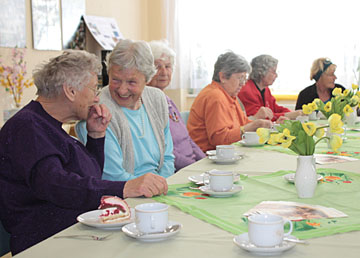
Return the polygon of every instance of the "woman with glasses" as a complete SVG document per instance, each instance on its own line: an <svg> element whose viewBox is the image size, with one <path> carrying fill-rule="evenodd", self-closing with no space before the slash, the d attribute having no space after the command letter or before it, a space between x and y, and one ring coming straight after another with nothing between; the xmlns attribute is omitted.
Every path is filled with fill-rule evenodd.
<svg viewBox="0 0 360 258"><path fill-rule="evenodd" d="M307 87L300 92L298 96L296 105L296 109L302 109L302 105L310 103L315 99L318 98L325 103L329 101L332 96L332 92L334 88L341 88L342 90L346 90L343 86L339 84L335 84L336 77L335 73L337 66L331 62L331 60L327 58L317 58L313 63L311 69L310 76L310 80L315 80L315 83L312 85Z"/></svg>
<svg viewBox="0 0 360 258"><path fill-rule="evenodd" d="M187 126L191 137L203 151L216 149L216 145L231 144L241 140L242 134L247 131L254 131L260 127L271 128L272 122L268 120L258 119L254 121L250 120L242 110L238 100L236 96L245 82L250 69L248 62L242 57L230 51L219 56L215 64L213 78L212 82L202 90L196 98L191 108Z"/></svg>
<svg viewBox="0 0 360 258"><path fill-rule="evenodd" d="M295 119L297 116L302 115L302 111L292 111L285 107L281 106L277 104L275 99L272 95L268 87L273 84L277 76L277 68L278 60L269 55L261 55L254 58L251 62L252 70L250 74L249 79L239 93L238 96L242 102L245 107L247 115L251 116L257 113L260 108L264 107L268 109L273 114L267 118L278 122L284 121L282 120L286 119Z"/></svg>
<svg viewBox="0 0 360 258"><path fill-rule="evenodd" d="M101 63L95 55L79 50L66 52L37 68L33 76L37 90L37 99L32 101L5 123L0 132L0 219L5 229L10 233L11 251L14 255L64 229L76 223L76 217L85 212L98 209L102 195L115 195L123 198L141 196L149 197L167 192L166 180L162 177L150 173L140 178L125 182L114 182L101 179L104 160L104 140L105 132L111 118L111 114L106 106L98 103L100 98L95 95L98 83L97 76L101 68ZM62 128L62 123L83 119L88 130L86 146L69 135Z"/></svg>
<svg viewBox="0 0 360 258"><path fill-rule="evenodd" d="M205 155L195 142L190 137L185 124L180 115L180 113L175 104L168 96L166 96L169 112L170 129L174 146L173 153L175 157L175 167L176 171L193 163L205 157ZM175 52L163 41L151 41L149 44L153 53L155 65L157 69L157 72L148 85L163 90L170 84L176 56Z"/></svg>
<svg viewBox="0 0 360 258"><path fill-rule="evenodd" d="M125 181L133 179L148 173L152 173L166 178L174 173L174 165L173 144L169 126L169 117L168 106L165 95L162 91L156 88L146 86L156 72L153 55L147 42L141 41L133 41L128 40L120 40L113 50L107 57L107 69L109 77L109 85L103 88L100 95L100 103L104 104L109 108L112 115L112 119L106 131L105 146L105 160L102 178L107 180L118 181ZM86 142L86 126L82 122L76 125L76 132L81 141Z"/></svg>

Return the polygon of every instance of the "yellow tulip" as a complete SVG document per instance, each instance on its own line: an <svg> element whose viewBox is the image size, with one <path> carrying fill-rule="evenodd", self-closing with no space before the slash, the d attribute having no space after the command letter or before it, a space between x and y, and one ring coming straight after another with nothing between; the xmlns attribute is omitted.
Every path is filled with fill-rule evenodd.
<svg viewBox="0 0 360 258"><path fill-rule="evenodd" d="M345 91L344 89L343 95L346 96L351 92L349 91L351 90L347 89Z"/></svg>
<svg viewBox="0 0 360 258"><path fill-rule="evenodd" d="M270 138L267 143L271 145L275 145L279 143L278 139L280 134L270 134Z"/></svg>
<svg viewBox="0 0 360 258"><path fill-rule="evenodd" d="M259 142L260 144L264 144L269 140L270 136L270 130L266 128L258 128L256 131L257 135L261 138L259 138Z"/></svg>
<svg viewBox="0 0 360 258"><path fill-rule="evenodd" d="M312 136L313 136L316 131L316 127L314 123L313 122L310 122L306 123L302 123L302 126L307 135Z"/></svg>
<svg viewBox="0 0 360 258"><path fill-rule="evenodd" d="M341 146L343 142L342 138L337 135L332 135L330 138L330 145L332 149L336 152Z"/></svg>
<svg viewBox="0 0 360 258"><path fill-rule="evenodd" d="M340 88L336 88L332 91L332 95L335 96L340 96L342 93L342 89Z"/></svg>
<svg viewBox="0 0 360 258"><path fill-rule="evenodd" d="M360 91L356 92L356 94L359 98L360 96Z"/></svg>
<svg viewBox="0 0 360 258"><path fill-rule="evenodd" d="M315 135L317 138L320 138L324 136L325 132L324 128L320 128L316 130Z"/></svg>
<svg viewBox="0 0 360 258"><path fill-rule="evenodd" d="M346 116L349 116L350 114L351 112L352 114L353 110L349 104L348 104L344 107L343 111Z"/></svg>
<svg viewBox="0 0 360 258"><path fill-rule="evenodd" d="M303 104L302 107L303 113L309 115L307 114L311 114L313 111L312 107L311 107L309 103L309 105Z"/></svg>
<svg viewBox="0 0 360 258"><path fill-rule="evenodd" d="M324 107L324 109L326 112L330 112L332 108L332 102L329 101L329 103L328 101Z"/></svg>
<svg viewBox="0 0 360 258"><path fill-rule="evenodd" d="M340 134L344 132L343 125L344 125L339 114L334 113L334 114L331 115L328 120L330 128L330 132L335 133L336 133Z"/></svg>
<svg viewBox="0 0 360 258"><path fill-rule="evenodd" d="M282 147L287 148L291 145L293 140L297 137L293 136L291 136L290 133L289 129L285 128L282 133L280 133L278 137L278 141L280 142Z"/></svg>
<svg viewBox="0 0 360 258"><path fill-rule="evenodd" d="M314 102L308 104L312 109L314 111L318 109L318 107L316 103Z"/></svg>
<svg viewBox="0 0 360 258"><path fill-rule="evenodd" d="M356 84L352 84L352 89L354 90L356 90L360 87Z"/></svg>
<svg viewBox="0 0 360 258"><path fill-rule="evenodd" d="M355 106L360 103L360 98L356 95L354 95L350 100L351 105Z"/></svg>
<svg viewBox="0 0 360 258"><path fill-rule="evenodd" d="M317 98L313 100L313 104L314 102L318 107L322 101L318 98Z"/></svg>

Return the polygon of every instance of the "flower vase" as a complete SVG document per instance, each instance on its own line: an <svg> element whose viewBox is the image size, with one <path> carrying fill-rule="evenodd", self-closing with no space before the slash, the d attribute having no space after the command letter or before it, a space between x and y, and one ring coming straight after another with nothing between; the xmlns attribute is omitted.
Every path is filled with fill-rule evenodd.
<svg viewBox="0 0 360 258"><path fill-rule="evenodd" d="M353 112L348 115L350 116L345 116L345 120L348 127L354 127L356 123L357 119L357 112L356 107L352 107L353 111Z"/></svg>
<svg viewBox="0 0 360 258"><path fill-rule="evenodd" d="M317 184L317 176L315 163L315 159L313 155L308 155L310 156L298 156L297 161L297 167L295 175L295 185L297 192L299 198L309 198L313 197Z"/></svg>

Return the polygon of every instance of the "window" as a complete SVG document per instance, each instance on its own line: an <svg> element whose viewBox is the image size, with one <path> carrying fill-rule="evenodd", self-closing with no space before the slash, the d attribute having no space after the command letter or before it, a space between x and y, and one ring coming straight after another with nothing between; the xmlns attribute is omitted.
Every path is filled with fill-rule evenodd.
<svg viewBox="0 0 360 258"><path fill-rule="evenodd" d="M278 59L278 77L271 87L274 94L296 94L305 87L315 83L310 80L310 70L313 60L322 57L329 57L337 66L336 74L338 78L336 82L348 88L359 79L360 35L359 30L357 0L336 1L332 0L304 0L298 1L272 0L169 0L166 3L168 31L168 39L177 54L177 63L171 88L189 88L198 91L211 82L213 67L218 56L227 50L231 50L243 56L250 62L253 57L262 54L268 54Z"/></svg>

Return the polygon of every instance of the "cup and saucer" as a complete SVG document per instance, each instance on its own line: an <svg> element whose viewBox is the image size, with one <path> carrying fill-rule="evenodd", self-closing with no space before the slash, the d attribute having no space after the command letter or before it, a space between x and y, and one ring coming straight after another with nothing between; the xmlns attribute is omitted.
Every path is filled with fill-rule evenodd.
<svg viewBox="0 0 360 258"><path fill-rule="evenodd" d="M219 164L231 164L236 162L243 158L243 155L238 155L237 151L236 153L235 150L235 146L231 145L217 145L216 148L215 155L209 155L208 158L212 161Z"/></svg>
<svg viewBox="0 0 360 258"><path fill-rule="evenodd" d="M229 197L243 190L243 187L240 185L235 185L234 182L234 178L236 174L235 174L231 171L212 170L205 173L204 178L205 185L200 187L199 186L199 190L214 197Z"/></svg>
<svg viewBox="0 0 360 258"><path fill-rule="evenodd" d="M293 225L291 221L282 217L278 215L270 214L256 214L248 217L248 233L244 233L236 236L233 238L233 242L241 248L254 254L261 255L278 255L285 251L290 249L294 247L295 243L290 241L292 240L295 241L299 239L291 235L293 229ZM284 233L284 225L289 223L289 228L288 232ZM284 236L285 237L290 240L285 240Z"/></svg>
<svg viewBox="0 0 360 258"><path fill-rule="evenodd" d="M239 141L239 143L246 147L252 147L263 146L264 144L259 143L259 137L256 132L245 132L242 136L242 140Z"/></svg>
<svg viewBox="0 0 360 258"><path fill-rule="evenodd" d="M145 203L135 206L135 222L126 225L122 227L122 231L128 236L145 242L153 242L162 241L167 239L179 233L182 227L182 224L172 221L168 221L168 205L161 203Z"/></svg>

